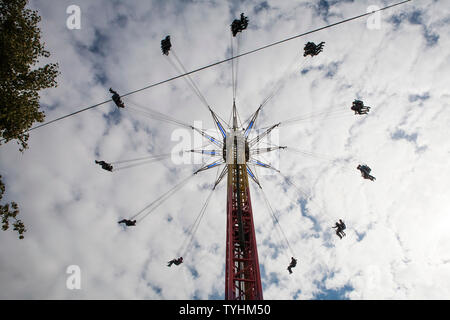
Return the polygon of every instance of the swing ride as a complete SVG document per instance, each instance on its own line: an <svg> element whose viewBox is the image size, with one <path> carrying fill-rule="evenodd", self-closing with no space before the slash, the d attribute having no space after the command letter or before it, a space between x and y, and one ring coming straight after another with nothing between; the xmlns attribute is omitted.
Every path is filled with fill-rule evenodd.
<svg viewBox="0 0 450 320"><path fill-rule="evenodd" d="M277 86L246 121L241 122L236 104L237 76L237 59L241 57L290 40L372 14L376 11L351 18L243 53L239 53L239 38L251 21L243 14L231 23L231 58L226 59L192 71L188 72L176 54L170 36L166 36L161 42L162 53L180 75L122 95L111 89L112 99L83 109L33 128L32 130L113 101L120 111L129 110L148 117L192 130L202 136L213 149L194 149L185 151L214 157L213 161L200 167L132 216L118 222L128 227L138 224L159 207L198 174L214 168L218 169L218 174L212 188L195 221L187 233L189 239L183 246L179 257L168 262L168 266L182 264L186 259L185 255L192 247L194 237L214 192L219 184L226 179L227 200L226 209L226 241L225 300L263 300L263 295L249 183L252 181L261 191L274 223L281 231L292 256L288 269L290 274L297 264L297 260L273 210L269 203L256 173L256 167L272 170L281 175L286 182L301 192L291 179L285 176L276 168L260 159L259 154L288 150L312 157L313 153L284 146L273 145L263 147L260 143L277 128L294 124L320 116L323 112L300 116L285 120L260 129L260 133L254 134L259 116L267 103L273 98L279 88ZM184 78L206 108L213 120L217 131L217 136L156 110L122 101L122 98L178 78ZM190 75L224 62L232 62L232 82L233 98L230 122L224 121L210 106ZM130 168L170 158L171 153L113 162L94 160L105 170L111 172ZM307 42L302 53L304 59L311 59L323 52L324 42L315 43ZM347 110L337 110L336 115L354 111L355 116L366 116L370 109L360 100L355 100ZM368 165L359 165L357 169L361 171L363 178L373 180ZM378 10L384 10L411 1L407 0ZM337 234L343 232L336 223Z"/></svg>

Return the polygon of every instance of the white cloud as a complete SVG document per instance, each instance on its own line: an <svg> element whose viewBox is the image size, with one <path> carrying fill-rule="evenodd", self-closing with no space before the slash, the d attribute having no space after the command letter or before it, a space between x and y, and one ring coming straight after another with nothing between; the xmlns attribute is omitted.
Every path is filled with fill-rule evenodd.
<svg viewBox="0 0 450 320"><path fill-rule="evenodd" d="M448 80L449 68L449 17L442 2L415 1L382 14L381 30L367 30L364 19L337 26L239 59L239 80L237 103L242 118L247 118L269 94L279 77L288 79L261 115L261 126L298 116L338 107L348 111L347 116L321 117L280 128L280 144L343 160L334 162L283 151L279 168L308 194L307 212L301 212L298 192L276 176L261 177L264 189L299 262L291 276L286 269L291 255L282 236L274 227L260 192L251 189L260 264L263 269L265 299L313 299L324 290L341 290L350 299L446 299L450 297L448 215L448 126L450 122ZM181 267L166 268L166 262L175 256L208 194L202 186L215 180L216 170L199 175L133 229L122 230L117 221L136 212L193 172L195 166L173 166L169 160L110 174L94 164L94 159L119 160L169 152L176 143L170 140L175 126L125 113L116 124L117 111L111 103L32 132L29 149L21 156L13 143L1 147L1 175L6 179L8 199L18 201L27 230L24 241L18 241L14 232L0 232L0 298L113 299L203 299L223 297L224 283L226 196L223 186L216 191L196 235L196 244ZM65 23L67 2L31 1L42 16L43 37L52 56L60 65L59 88L43 91L42 103L55 108L46 111L47 121L109 98L109 86L122 94L176 75L159 50L161 39L170 33L175 52L189 70L229 57L229 24L242 11L250 17L249 29L243 34L240 53L325 25L323 17L318 17L312 2L272 1L247 1L240 7L231 2L142 2L78 1L82 11L82 30L67 30ZM214 126L207 111L182 79L124 98L172 116L186 123L202 120L206 129ZM213 109L228 120L232 103L230 62L192 75ZM337 2L329 7L330 22L365 12L371 2ZM82 269L82 291L66 290L66 268L75 263ZM312 59L300 56L306 41L326 41L324 52ZM353 116L348 106L357 97L373 108L367 118ZM376 182L364 181L355 168L360 161L371 165ZM339 217L347 221L347 237L339 241L331 227ZM428 46L424 30L440 35L435 46ZM296 54L300 59L289 74L284 73ZM411 13L421 12L421 24L411 23ZM396 27L391 19L392 14L402 20Z"/></svg>

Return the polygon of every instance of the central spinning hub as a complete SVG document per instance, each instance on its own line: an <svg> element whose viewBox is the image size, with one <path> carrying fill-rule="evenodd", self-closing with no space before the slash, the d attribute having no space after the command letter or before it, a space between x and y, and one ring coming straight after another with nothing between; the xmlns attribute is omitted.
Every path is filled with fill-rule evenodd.
<svg viewBox="0 0 450 320"><path fill-rule="evenodd" d="M249 149L248 142L244 134L244 130L240 129L233 129L228 131L224 142L224 151L223 149L224 160L227 165L232 164L246 164L249 159Z"/></svg>

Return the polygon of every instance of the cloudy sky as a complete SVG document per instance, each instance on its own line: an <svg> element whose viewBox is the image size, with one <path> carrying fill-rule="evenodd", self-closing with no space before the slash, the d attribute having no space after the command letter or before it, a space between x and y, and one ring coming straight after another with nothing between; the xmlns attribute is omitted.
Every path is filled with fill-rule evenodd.
<svg viewBox="0 0 450 320"><path fill-rule="evenodd" d="M236 105L242 118L246 120L279 83L279 91L265 107L258 126L262 127L299 116L314 115L278 129L271 142L305 151L308 155L284 149L271 160L297 187L290 186L280 175L257 170L267 198L274 209L291 249L274 225L261 192L252 184L251 191L260 265L265 299L450 299L450 185L449 178L450 72L450 14L446 0L417 0L381 13L379 22L362 18L239 58ZM0 299L224 299L226 196L223 182L214 194L195 236L195 243L180 267L167 268L166 262L176 256L209 193L217 171L212 169L196 176L133 229L121 228L116 221L134 214L189 175L202 164L180 164L170 159L111 173L101 169L93 160L116 161L169 153L178 146L186 129L146 117L127 109L119 111L112 102L32 132L28 150L21 155L15 142L0 147L0 171L7 186L6 201L17 201L28 231L20 242L13 231L0 232ZM366 12L371 5L382 7L394 2L381 0L239 1L67 1L31 0L29 6L39 11L44 42L52 54L49 61L60 63L59 87L41 92L41 100L47 121L108 99L110 86L123 94L179 74L160 51L160 39L170 34L174 51L188 71L230 57L230 23L243 11L250 19L249 27L239 37L239 51L243 52ZM204 105L182 78L124 98L126 105L143 105L190 124L201 121L204 129L213 129L213 123ZM232 104L232 63L224 63L191 76L208 102L220 116L228 121ZM67 268L75 264L81 269L81 291L66 288ZM74 4L81 8L81 30L68 29L66 8ZM320 56L303 58L302 50L306 41L326 42ZM372 108L368 116L355 116L349 108L353 99L361 99ZM346 237L340 241L330 228L339 217L347 223ZM363 180L355 166L367 162L377 181ZM286 271L292 252L300 261L291 276Z"/></svg>

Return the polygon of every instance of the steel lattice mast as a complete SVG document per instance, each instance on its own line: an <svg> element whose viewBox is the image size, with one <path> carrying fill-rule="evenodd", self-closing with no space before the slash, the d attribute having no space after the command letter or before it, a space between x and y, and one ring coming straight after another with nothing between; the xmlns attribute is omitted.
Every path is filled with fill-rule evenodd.
<svg viewBox="0 0 450 320"><path fill-rule="evenodd" d="M237 122L236 106L233 103L233 128L227 133L224 145L227 165L228 169L227 200L226 255L225 286L225 299L230 300L262 300L263 297L254 225L247 170L247 162L249 159L249 146L243 129L238 127Z"/></svg>

